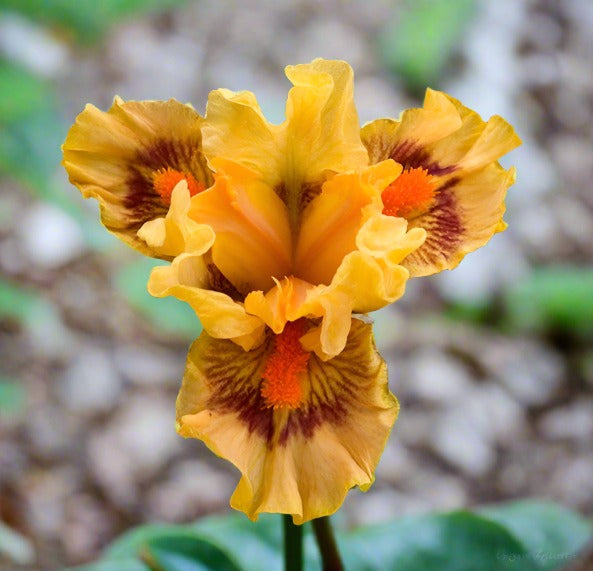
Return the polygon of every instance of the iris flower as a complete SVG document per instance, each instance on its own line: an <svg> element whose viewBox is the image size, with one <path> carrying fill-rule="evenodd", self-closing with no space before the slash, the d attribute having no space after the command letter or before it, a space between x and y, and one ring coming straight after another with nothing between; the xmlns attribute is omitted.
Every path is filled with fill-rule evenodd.
<svg viewBox="0 0 593 571"><path fill-rule="evenodd" d="M515 179L514 169L504 170L496 160L520 143L511 126L497 115L484 123L477 114L442 92L427 90L423 108L404 111L398 120L378 119L360 128L353 97L353 71L346 62L319 60L285 68L291 84L283 124L269 124L251 92L219 89L210 93L204 118L189 105L174 101L123 101L118 98L106 113L89 104L78 117L63 146L64 162L71 181L86 196L99 200L103 225L139 252L168 262L153 269L147 289L155 296L174 296L192 305L204 329L191 347L177 404L177 430L183 436L197 438L240 470L241 477L230 504L255 520L260 512L288 513L296 524L336 512L350 487L368 488L399 408L388 387L386 365L374 346L372 327L364 315L399 299L409 278L454 268L463 258L506 227L503 220L505 192Z"/></svg>

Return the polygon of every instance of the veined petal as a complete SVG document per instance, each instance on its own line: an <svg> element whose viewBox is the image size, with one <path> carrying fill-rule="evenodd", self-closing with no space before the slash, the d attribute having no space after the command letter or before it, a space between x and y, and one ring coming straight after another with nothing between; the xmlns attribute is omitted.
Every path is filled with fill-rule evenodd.
<svg viewBox="0 0 593 571"><path fill-rule="evenodd" d="M190 217L196 221L211 226L217 235L212 250L213 261L227 279L242 293L260 289L266 290L273 286L273 278L279 279L291 273L292 240L285 206L272 189L260 180L256 173L236 163L219 159L213 162L218 170L214 187L192 198Z"/></svg>
<svg viewBox="0 0 593 571"><path fill-rule="evenodd" d="M71 182L78 187L85 198L94 197L100 202L102 221L106 228L134 248L147 255L158 256L145 242L137 237L137 231L145 222L164 216L170 206L154 188L154 179L158 172L169 168L204 188L210 186L212 179L201 149L201 117L193 108L171 99L167 102L151 101L123 101L117 97L113 105L106 113L88 104L70 130L63 146L64 164Z"/></svg>
<svg viewBox="0 0 593 571"><path fill-rule="evenodd" d="M362 137L373 163L390 158L402 164L404 168L403 177L411 169L424 169L434 188L431 200L422 203L422 211L412 208L408 218L411 228L424 228L427 233L426 243L403 262L413 276L429 275L445 269L453 269L466 254L485 244L495 233L505 228L503 220L505 191L514 181L514 169L506 171L495 161L520 144L520 140L510 125L496 115L486 123L475 113L444 93L427 90L424 108L405 111L398 121L381 120L370 123L363 128Z"/></svg>
<svg viewBox="0 0 593 571"><path fill-rule="evenodd" d="M138 237L145 241L148 246L158 257L167 258L173 258L184 252L201 255L207 252L214 243L215 237L213 229L207 225L197 223L188 216L191 198L186 180L182 180L177 184L172 193L170 207L165 218L158 218L145 223L138 232Z"/></svg>
<svg viewBox="0 0 593 571"><path fill-rule="evenodd" d="M264 323L257 317L247 314L243 305L224 293L211 290L211 272L203 256L192 254L181 254L168 266L158 266L152 270L148 284L148 292L155 297L173 296L188 303L196 313L205 331L214 338L230 339L245 350L249 350L262 341Z"/></svg>
<svg viewBox="0 0 593 571"><path fill-rule="evenodd" d="M202 439L214 452L233 463L243 474L230 504L255 520L261 512L291 513L296 524L336 512L353 485L366 489L373 483L375 468L398 412L398 403L388 389L385 363L375 349L370 326L354 319L346 348L338 357L324 363L312 354L301 380L305 399L297 409L275 408L267 406L261 390L263 369L272 349L271 339L248 353L228 341L216 340L203 333L190 350L182 387L177 402L178 431L184 436Z"/></svg>
<svg viewBox="0 0 593 571"><path fill-rule="evenodd" d="M382 190L401 173L401 166L391 161L385 161L357 173L339 174L325 182L320 193L304 211L295 256L295 274L313 284L329 284L344 257L356 248L356 237L364 220L364 208L380 195Z"/></svg>

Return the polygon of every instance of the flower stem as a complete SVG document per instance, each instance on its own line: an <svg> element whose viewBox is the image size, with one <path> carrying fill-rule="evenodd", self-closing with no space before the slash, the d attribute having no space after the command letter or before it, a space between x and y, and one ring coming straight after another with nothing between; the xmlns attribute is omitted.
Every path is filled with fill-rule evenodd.
<svg viewBox="0 0 593 571"><path fill-rule="evenodd" d="M302 564L303 560L302 551L302 527L293 523L291 515L283 515L284 539L284 567L285 571L302 571Z"/></svg>
<svg viewBox="0 0 593 571"><path fill-rule="evenodd" d="M312 524L317 542L322 558L324 571L343 571L344 569L339 552L331 524L329 516L325 516L317 519L312 520Z"/></svg>

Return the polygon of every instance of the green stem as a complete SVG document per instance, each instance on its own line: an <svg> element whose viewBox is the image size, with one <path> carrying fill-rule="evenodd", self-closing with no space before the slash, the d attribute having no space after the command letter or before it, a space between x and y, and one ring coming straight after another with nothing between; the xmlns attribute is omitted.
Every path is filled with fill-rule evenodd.
<svg viewBox="0 0 593 571"><path fill-rule="evenodd" d="M294 524L290 515L283 515L284 539L284 551L285 571L302 571L302 564L303 560L302 551L302 526Z"/></svg>
<svg viewBox="0 0 593 571"><path fill-rule="evenodd" d="M312 524L317 542L322 558L324 571L343 571L344 569L339 552L331 524L329 516L325 516L317 519L312 520Z"/></svg>

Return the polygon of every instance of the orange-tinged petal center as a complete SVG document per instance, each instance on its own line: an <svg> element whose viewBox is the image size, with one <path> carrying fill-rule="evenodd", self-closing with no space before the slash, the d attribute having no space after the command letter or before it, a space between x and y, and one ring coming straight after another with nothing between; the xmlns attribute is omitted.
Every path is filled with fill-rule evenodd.
<svg viewBox="0 0 593 571"><path fill-rule="evenodd" d="M154 188L161 197L164 203L169 205L171 201L171 197L174 187L182 180L186 180L191 197L203 191L205 187L203 183L196 181L192 174L188 172L181 172L168 167L157 170L153 172L153 184Z"/></svg>
<svg viewBox="0 0 593 571"><path fill-rule="evenodd" d="M301 384L302 374L306 372L311 353L304 350L299 340L306 331L306 322L303 318L297 321L286 323L284 330L280 334L275 336L273 352L267 358L262 376L261 394L265 400L267 407L296 409L303 401L303 388Z"/></svg>
<svg viewBox="0 0 593 571"><path fill-rule="evenodd" d="M416 168L407 169L386 188L382 193L381 197L384 205L383 214L396 217L412 218L426 211L434 197L435 186L430 175L427 170L420 167Z"/></svg>

